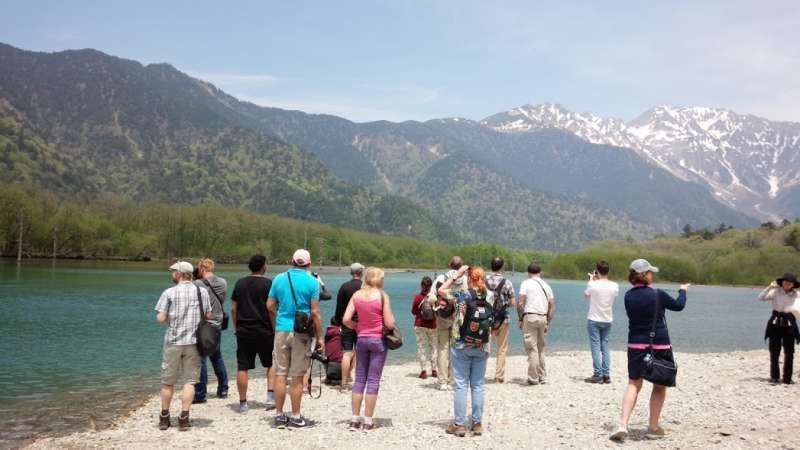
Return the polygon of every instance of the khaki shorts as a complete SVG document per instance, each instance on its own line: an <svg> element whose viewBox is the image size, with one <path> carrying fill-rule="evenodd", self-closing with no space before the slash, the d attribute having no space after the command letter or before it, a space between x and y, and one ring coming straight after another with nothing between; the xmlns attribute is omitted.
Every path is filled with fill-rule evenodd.
<svg viewBox="0 0 800 450"><path fill-rule="evenodd" d="M292 332L277 332L275 336L273 356L273 366L278 376L303 376L310 367L310 345L311 337L307 335L296 335Z"/></svg>
<svg viewBox="0 0 800 450"><path fill-rule="evenodd" d="M177 384L178 378L181 371L186 384L195 384L199 382L201 363L201 358L197 349L196 345L164 345L162 354L161 377L161 383L165 385L173 386Z"/></svg>

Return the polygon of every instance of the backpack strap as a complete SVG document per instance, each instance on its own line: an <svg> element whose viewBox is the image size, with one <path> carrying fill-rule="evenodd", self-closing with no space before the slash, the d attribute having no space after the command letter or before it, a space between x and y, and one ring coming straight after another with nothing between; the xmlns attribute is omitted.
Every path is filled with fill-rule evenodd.
<svg viewBox="0 0 800 450"><path fill-rule="evenodd" d="M658 314L660 306L660 301L658 291L654 289L656 297L654 308L654 312L652 322L651 330L649 334L650 349L650 353L653 354L654 341L656 333L657 322Z"/></svg>
<svg viewBox="0 0 800 450"><path fill-rule="evenodd" d="M201 278L201 282L202 282L206 285L208 289L216 298L220 304L221 306L225 300L220 298L220 297L212 287L209 281L205 278Z"/></svg>
<svg viewBox="0 0 800 450"><path fill-rule="evenodd" d="M292 281L289 271L286 272L286 273L289 284L292 297L294 303L295 309L296 311L298 308L298 304L297 300Z"/></svg>
<svg viewBox="0 0 800 450"><path fill-rule="evenodd" d="M199 287L196 285L193 286L196 288L198 303L200 311L200 316L201 322L206 322L205 314L202 302L201 292Z"/></svg>

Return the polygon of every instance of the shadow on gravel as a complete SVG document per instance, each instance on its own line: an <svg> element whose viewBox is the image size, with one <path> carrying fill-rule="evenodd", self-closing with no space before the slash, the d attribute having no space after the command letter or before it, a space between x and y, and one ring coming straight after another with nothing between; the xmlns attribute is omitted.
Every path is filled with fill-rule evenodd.
<svg viewBox="0 0 800 450"><path fill-rule="evenodd" d="M265 411L266 403L255 401L248 401L249 411ZM238 400L237 402L227 404L228 408L237 413L239 412L239 405ZM274 407L271 409L274 410Z"/></svg>
<svg viewBox="0 0 800 450"><path fill-rule="evenodd" d="M374 418L373 421L377 428L393 428L393 422L391 418ZM339 425L345 428L349 427L350 420L340 420L335 422L336 425Z"/></svg>

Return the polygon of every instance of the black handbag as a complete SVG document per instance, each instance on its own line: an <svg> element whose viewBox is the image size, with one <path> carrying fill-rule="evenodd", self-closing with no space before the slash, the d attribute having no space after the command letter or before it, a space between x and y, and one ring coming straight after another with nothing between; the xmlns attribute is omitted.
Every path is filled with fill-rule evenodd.
<svg viewBox="0 0 800 450"><path fill-rule="evenodd" d="M645 356L644 360L645 368L643 375L644 379L654 384L669 387L676 387L677 364L673 361L658 357L654 351L654 340L656 332L657 319L660 303L657 292L656 299L655 310L650 335L650 343L649 354Z"/></svg>
<svg viewBox="0 0 800 450"><path fill-rule="evenodd" d="M218 328L206 320L202 300L200 289L198 286L195 286L197 291L197 297L200 310L200 322L198 325L196 332L196 343L198 351L202 357L210 356L220 351L220 338Z"/></svg>
<svg viewBox="0 0 800 450"><path fill-rule="evenodd" d="M290 289L296 312L295 313L293 331L297 334L306 334L310 335L312 332L312 322L308 314L298 310L298 304L291 277L289 272L287 270L286 274L290 285Z"/></svg>
<svg viewBox="0 0 800 450"><path fill-rule="evenodd" d="M383 336L386 347L390 350L395 350L400 348L403 344L403 340L402 335L397 326L395 325L394 329L389 329L384 326L383 331ZM383 309L385 297L382 291L381 293L381 310L383 313Z"/></svg>

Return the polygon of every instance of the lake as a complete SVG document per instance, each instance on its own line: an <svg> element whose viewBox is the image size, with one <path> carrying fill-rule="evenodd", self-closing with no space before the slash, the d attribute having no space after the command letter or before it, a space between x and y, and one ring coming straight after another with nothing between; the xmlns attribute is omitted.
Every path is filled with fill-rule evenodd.
<svg viewBox="0 0 800 450"><path fill-rule="evenodd" d="M10 446L38 433L86 430L92 420L101 427L145 397L158 393L163 326L156 325L154 307L161 292L172 284L164 264L104 262L24 262L21 266L10 260L0 260L0 298L4 319L0 321L0 437L0 447ZM771 306L756 301L758 289L698 286L690 288L687 308L682 313L668 313L670 333L677 352L719 352L764 348L763 331ZM547 341L550 350L588 350L586 331L587 302L583 298L584 281L549 280L557 298L557 313ZM415 353L410 302L419 287L419 278L432 273L419 271L415 273L388 273L385 285L406 341L401 349L390 353L389 363L413 360ZM616 321L611 334L612 349L624 350L627 324L621 297L614 307ZM336 289L350 276L323 270L321 272L335 299L321 304L326 325L334 310ZM223 335L223 352L231 377L231 395L235 396L235 340L230 328ZM231 288L237 279L247 274L246 266L219 266L216 274L227 279ZM510 354L522 354L522 337L514 327L510 336ZM576 375L590 375L591 366L588 360L586 367L576 369ZM525 274L510 276L517 289ZM657 285L676 295L676 285ZM226 312L231 310L229 297L225 303ZM216 381L211 371L210 382ZM768 356L765 349L765 369Z"/></svg>

